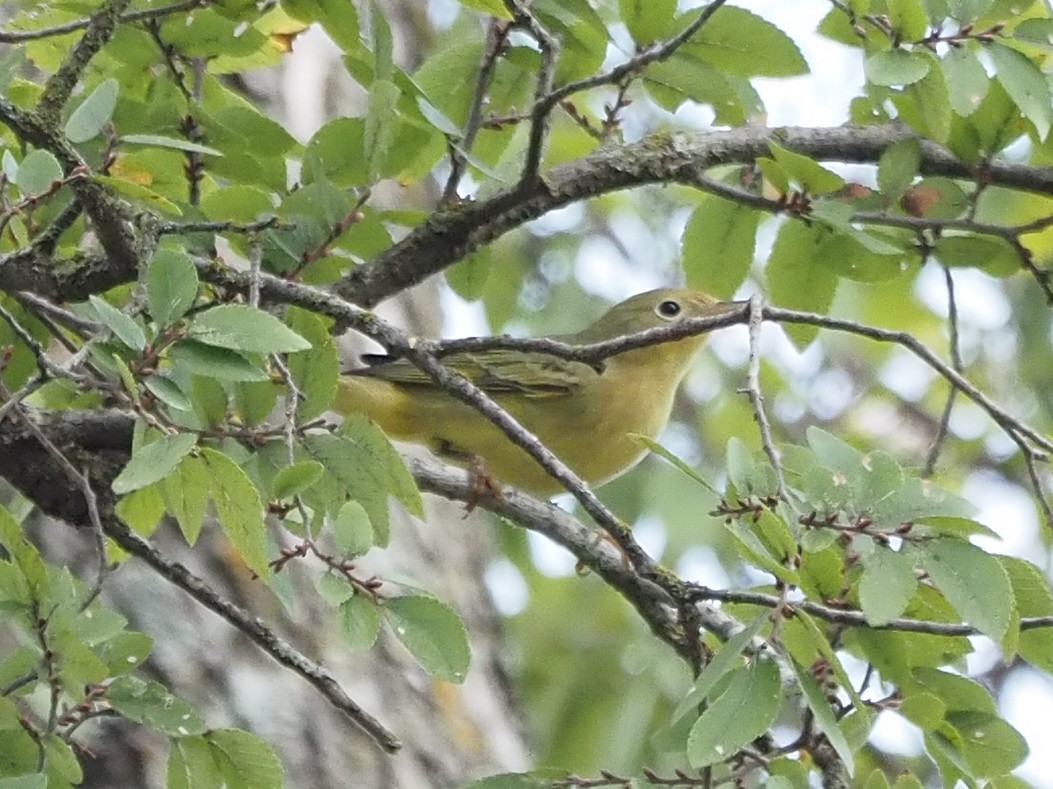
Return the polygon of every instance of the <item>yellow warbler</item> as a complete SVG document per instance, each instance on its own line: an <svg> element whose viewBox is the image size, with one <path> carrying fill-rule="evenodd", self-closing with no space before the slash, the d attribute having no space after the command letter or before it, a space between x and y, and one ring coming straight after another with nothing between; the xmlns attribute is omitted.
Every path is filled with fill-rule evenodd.
<svg viewBox="0 0 1053 789"><path fill-rule="evenodd" d="M452 353L441 360L481 388L586 482L599 485L629 470L647 451L628 436L632 432L655 438L668 421L676 390L696 350L706 341L703 334L675 341L621 352L604 360L601 371L586 363L570 361L548 353L505 349ZM496 480L548 497L563 488L523 450L514 444L478 411L450 396L407 359L379 360L342 378L334 407L341 413L363 412L393 438L423 444L437 454L461 463L478 457ZM571 344L594 343L692 318L717 315L742 308L739 304L720 301L702 292L681 289L661 289L639 294L616 305L594 323L578 333L555 338Z"/></svg>

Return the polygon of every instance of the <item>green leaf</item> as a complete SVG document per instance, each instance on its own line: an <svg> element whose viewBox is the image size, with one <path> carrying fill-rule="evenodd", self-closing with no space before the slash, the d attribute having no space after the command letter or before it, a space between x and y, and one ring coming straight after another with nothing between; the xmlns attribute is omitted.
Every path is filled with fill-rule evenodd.
<svg viewBox="0 0 1053 789"><path fill-rule="evenodd" d="M949 90L943 70L939 68L931 68L923 78L908 86L907 94L913 101L916 109L915 117L904 117L912 126L938 142L945 142L950 134L953 114L950 101Z"/></svg>
<svg viewBox="0 0 1053 789"><path fill-rule="evenodd" d="M134 452L128 462L112 483L112 490L119 495L125 494L144 487L165 478L196 445L198 437L193 433L167 434L157 441L143 446Z"/></svg>
<svg viewBox="0 0 1053 789"><path fill-rule="evenodd" d="M397 116L396 109L401 94L394 82L386 80L377 80L370 88L367 113L363 133L363 154L371 181L376 180L381 171L381 166L395 138Z"/></svg>
<svg viewBox="0 0 1053 789"><path fill-rule="evenodd" d="M328 571L318 576L315 581L315 588L321 598L329 605L335 607L348 600L356 594L354 587L349 583L348 579L332 571Z"/></svg>
<svg viewBox="0 0 1053 789"><path fill-rule="evenodd" d="M467 8L471 9L506 20L510 20L513 18L511 13L503 0L458 0L459 4Z"/></svg>
<svg viewBox="0 0 1053 789"><path fill-rule="evenodd" d="M964 24L976 21L984 14L990 10L995 0L949 0L949 13L956 20Z"/></svg>
<svg viewBox="0 0 1053 789"><path fill-rule="evenodd" d="M276 499L288 499L301 493L316 483L325 474L325 469L322 464L312 460L305 460L281 469L275 476L271 483L271 496Z"/></svg>
<svg viewBox="0 0 1053 789"><path fill-rule="evenodd" d="M608 29L602 18L587 0L535 0L531 9L547 30L561 40L562 47L556 73L557 84L591 75L601 66L606 54L609 38Z"/></svg>
<svg viewBox="0 0 1053 789"><path fill-rule="evenodd" d="M1004 239L998 237L974 235L958 235L949 230L937 240L935 254L941 263L949 267L970 267L979 269L993 276L1010 276L1021 270L1022 262L1019 253Z"/></svg>
<svg viewBox="0 0 1053 789"><path fill-rule="evenodd" d="M1000 640L1009 626L1014 607L1012 588L1005 570L996 558L968 542L951 538L940 538L919 546L923 564L933 583L962 617L983 633L996 641Z"/></svg>
<svg viewBox="0 0 1053 789"><path fill-rule="evenodd" d="M635 43L640 46L645 46L666 37L672 32L674 19L677 7L677 0L619 0L619 13Z"/></svg>
<svg viewBox="0 0 1053 789"><path fill-rule="evenodd" d="M946 714L947 706L939 697L934 694L925 692L916 693L912 692L903 699L898 711L906 718L926 732L936 731L942 723Z"/></svg>
<svg viewBox="0 0 1053 789"><path fill-rule="evenodd" d="M284 786L282 765L273 747L255 735L239 729L221 729L209 731L205 735L216 763L224 776L228 789L280 789Z"/></svg>
<svg viewBox="0 0 1053 789"><path fill-rule="evenodd" d="M146 337L141 327L128 315L117 309L98 296L92 295L88 298L99 319L113 334L121 343L135 351L142 351L146 344Z"/></svg>
<svg viewBox="0 0 1053 789"><path fill-rule="evenodd" d="M741 76L787 77L808 73L808 67L795 42L776 26L759 16L739 7L727 5L720 8L682 48L687 53L722 70ZM699 12L695 11L681 16L681 25L685 24Z"/></svg>
<svg viewBox="0 0 1053 789"><path fill-rule="evenodd" d="M822 166L809 157L789 150L772 141L768 141L775 160L789 177L801 186L804 191L810 194L823 194L836 191L844 185L844 179L840 176Z"/></svg>
<svg viewBox="0 0 1053 789"><path fill-rule="evenodd" d="M750 667L735 669L730 675L726 688L702 714L692 727L687 744L687 757L691 766L696 769L724 761L770 728L774 721L782 699L779 684L779 673L774 661L758 657Z"/></svg>
<svg viewBox="0 0 1053 789"><path fill-rule="evenodd" d="M196 267L187 253L182 250L168 249L161 249L154 256L147 271L146 280L147 301L150 313L159 327L167 327L182 317L193 304L197 296L199 282Z"/></svg>
<svg viewBox="0 0 1053 789"><path fill-rule="evenodd" d="M170 378L159 374L154 374L147 377L143 382L146 388L159 400L173 409L187 411L192 410L192 404L187 396L176 382Z"/></svg>
<svg viewBox="0 0 1053 789"><path fill-rule="evenodd" d="M889 20L898 40L914 41L923 38L928 28L928 15L921 0L887 0L887 9Z"/></svg>
<svg viewBox="0 0 1053 789"><path fill-rule="evenodd" d="M199 314L188 330L188 336L202 343L231 350L255 353L279 353L303 351L310 348L311 344L272 315L247 305L237 304L224 304L207 310Z"/></svg>
<svg viewBox="0 0 1053 789"><path fill-rule="evenodd" d="M903 264L913 253L902 250L882 239L879 231L865 232L850 226L844 230L837 228L834 234L821 243L815 253L814 264L830 271L839 277L864 282L875 282L886 281L900 276L904 272ZM823 221L818 217L824 204L818 204L813 211L816 221Z"/></svg>
<svg viewBox="0 0 1053 789"><path fill-rule="evenodd" d="M900 48L875 53L866 59L864 68L867 81L874 85L885 86L898 86L916 83L928 74L933 64L930 58L919 52L910 52Z"/></svg>
<svg viewBox="0 0 1053 789"><path fill-rule="evenodd" d="M487 777L462 785L459 789L550 789L560 781L564 781L569 777L566 771L554 768L543 768L525 773L504 773Z"/></svg>
<svg viewBox="0 0 1053 789"><path fill-rule="evenodd" d="M764 625L770 621L770 617L763 613L728 639L707 664L694 683L691 689L678 705L671 718L674 723L685 715L696 714L699 707L717 684L734 669L741 667L740 657L751 644L754 638Z"/></svg>
<svg viewBox="0 0 1053 789"><path fill-rule="evenodd" d="M116 514L123 520L137 533L145 537L150 536L156 528L165 512L165 506L159 483L154 483L123 496L117 503L115 509Z"/></svg>
<svg viewBox="0 0 1053 789"><path fill-rule="evenodd" d="M903 614L918 585L914 570L914 560L903 551L895 551L879 545L873 552L862 557L864 570L859 587L860 605L868 623L873 626L881 626Z"/></svg>
<svg viewBox="0 0 1053 789"><path fill-rule="evenodd" d="M290 356L288 366L293 380L299 390L301 398L296 406L300 421L309 421L329 409L335 394L340 371L340 364L335 345L325 321L319 316L304 309L293 306L288 308L285 321L289 327L311 344L310 350Z"/></svg>
<svg viewBox="0 0 1053 789"><path fill-rule="evenodd" d="M689 219L684 231L681 244L681 256L688 286L704 290L720 298L730 299L746 279L754 260L756 232L760 217L758 212L744 205L710 195L703 198Z"/></svg>
<svg viewBox="0 0 1053 789"><path fill-rule="evenodd" d="M203 377L226 381L267 381L270 377L266 371L236 351L216 347L192 340L181 340L169 348L169 357L177 369Z"/></svg>
<svg viewBox="0 0 1053 789"><path fill-rule="evenodd" d="M304 22L319 22L333 41L345 52L353 51L361 47L360 38L360 25L357 10L354 4L345 0L282 0L282 8L290 15Z"/></svg>
<svg viewBox="0 0 1053 789"><path fill-rule="evenodd" d="M655 102L670 112L674 112L685 101L709 105L713 108L716 123L726 125L739 125L749 121L758 121L764 116L764 108L759 96L746 78L729 75L678 50L669 59L651 64L644 71L644 83Z"/></svg>
<svg viewBox="0 0 1053 789"><path fill-rule="evenodd" d="M388 22L382 11L382 6L375 0L370 3L370 28L374 66L374 82L381 80L390 80L394 74L393 57L393 36Z"/></svg>
<svg viewBox="0 0 1053 789"><path fill-rule="evenodd" d="M372 647L376 641L379 634L381 621L377 606L362 594L356 594L339 605L338 612L337 628L345 641L353 650L366 650Z"/></svg>
<svg viewBox="0 0 1053 789"><path fill-rule="evenodd" d="M252 222L264 217L269 217L275 214L276 206L271 193L255 186L241 185L234 185L217 189L207 194L201 199L200 208L207 218L221 221L228 220L246 222Z"/></svg>
<svg viewBox="0 0 1053 789"><path fill-rule="evenodd" d="M152 681L147 681L131 675L124 675L113 681L107 689L106 698L117 713L124 717L159 731L169 736L179 737L205 732L205 723L186 702L174 696L162 684Z"/></svg>
<svg viewBox="0 0 1053 789"><path fill-rule="evenodd" d="M118 141L123 144L141 145L171 149L220 157L224 156L222 152L213 148L182 139L152 134L133 134L129 135L122 135Z"/></svg>
<svg viewBox="0 0 1053 789"><path fill-rule="evenodd" d="M337 118L327 123L318 130L307 144L303 162L303 176L305 184L321 181L328 181L341 187L366 185L369 178L365 159L362 154L364 147L365 124L362 118Z"/></svg>
<svg viewBox="0 0 1053 789"><path fill-rule="evenodd" d="M16 184L23 195L38 195L49 191L54 183L63 179L63 170L55 156L48 151L37 149L27 154L18 167Z"/></svg>
<svg viewBox="0 0 1053 789"><path fill-rule="evenodd" d="M91 179L99 184L108 188L120 195L135 203L171 216L182 216L182 211L178 205L154 191L139 184L122 178L93 174Z"/></svg>
<svg viewBox="0 0 1053 789"><path fill-rule="evenodd" d="M201 529L210 492L210 481L204 461L200 457L188 456L181 461L175 473L166 477L163 484L163 494L168 512L175 517L184 536L189 545L194 546Z"/></svg>
<svg viewBox="0 0 1053 789"><path fill-rule="evenodd" d="M951 50L939 61L947 81L949 103L953 111L961 117L971 116L981 105L990 86L990 78L974 52L966 48L960 48Z"/></svg>
<svg viewBox="0 0 1053 789"><path fill-rule="evenodd" d="M25 589L34 601L40 602L45 600L48 585L47 568L37 549L25 538L19 525L5 507L0 507L0 544L14 560L25 582ZM23 596L18 594L19 599Z"/></svg>
<svg viewBox="0 0 1053 789"><path fill-rule="evenodd" d="M1034 126L1040 139L1046 139L1053 121L1053 100L1046 77L1031 59L1011 47L995 42L985 47L985 51L991 59L995 67L997 79L1022 113Z"/></svg>
<svg viewBox="0 0 1053 789"><path fill-rule="evenodd" d="M351 559L356 558L366 553L374 544L373 530L368 514L363 506L358 502L353 500L344 503L333 520L332 526L334 539L338 549L343 557Z"/></svg>
<svg viewBox="0 0 1053 789"><path fill-rule="evenodd" d="M814 721L837 753L845 767L850 778L854 772L854 759L852 750L822 689L809 671L792 660L790 662L808 705L814 716Z"/></svg>
<svg viewBox="0 0 1053 789"><path fill-rule="evenodd" d="M997 715L997 707L989 692L976 681L944 670L922 667L914 670L913 677L919 687L941 699L946 705L949 712L977 712L989 715Z"/></svg>
<svg viewBox="0 0 1053 789"><path fill-rule="evenodd" d="M116 105L119 89L118 79L110 78L99 84L95 89L77 108L71 115L64 127L64 133L73 144L81 143L96 137L109 122Z"/></svg>
<svg viewBox="0 0 1053 789"><path fill-rule="evenodd" d="M135 632L121 632L111 639L106 640L97 650L99 657L104 661L111 676L117 676L138 668L152 652L154 640L143 633Z"/></svg>
<svg viewBox="0 0 1053 789"><path fill-rule="evenodd" d="M826 268L813 264L814 251L828 238L830 231L820 227L790 220L783 224L773 246L766 272L769 293L774 304L797 310L824 313L830 308L837 286L838 278ZM816 336L818 329L814 326L784 324L783 329L799 347L807 346Z"/></svg>
<svg viewBox="0 0 1053 789"><path fill-rule="evenodd" d="M247 565L259 577L266 577L269 572L267 550L267 537L263 512L263 506L256 488L243 469L225 454L209 448L202 448L201 456L210 479L210 493L215 506L217 518L231 542L239 552Z"/></svg>
<svg viewBox="0 0 1053 789"><path fill-rule="evenodd" d="M382 610L385 618L397 637L410 651L429 675L437 679L458 683L463 682L470 663L470 650L465 627L453 609L434 598L416 595L407 595L386 600Z"/></svg>
<svg viewBox="0 0 1053 789"><path fill-rule="evenodd" d="M877 182L886 206L895 205L903 194L908 189L919 172L921 157L920 145L917 139L910 138L893 144L883 151L879 160L877 178Z"/></svg>
<svg viewBox="0 0 1053 789"><path fill-rule="evenodd" d="M171 743L167 768L167 789L220 789L224 784L208 744L202 736L176 737Z"/></svg>
<svg viewBox="0 0 1053 789"><path fill-rule="evenodd" d="M1015 557L997 556L1007 574L1011 584L1018 617L1029 617L1048 616L1053 614L1053 592L1050 588L1050 582L1040 569L1030 562ZM1024 659L1043 671L1053 672L1053 629L1044 626L1020 631L1017 650Z"/></svg>
<svg viewBox="0 0 1053 789"><path fill-rule="evenodd" d="M398 452L392 447L392 443L375 424L361 414L353 414L344 419L340 431L340 435L353 442L360 453L359 457L363 460L370 459L376 466L377 478L383 482L382 490L386 490L398 500L402 506L412 514L420 517L424 517L424 508L417 485ZM371 512L370 518L375 528L377 523L376 519Z"/></svg>
<svg viewBox="0 0 1053 789"><path fill-rule="evenodd" d="M1028 755L1028 745L1020 733L1004 720L996 715L987 715L968 712L948 715L947 719L954 727L958 747L964 758L971 775L982 778L987 778L1005 775L1020 765Z"/></svg>
<svg viewBox="0 0 1053 789"><path fill-rule="evenodd" d="M47 767L48 783L54 786L65 783L74 784L80 784L84 778L83 772L78 757L69 743L55 734L49 734L43 740L43 754Z"/></svg>
<svg viewBox="0 0 1053 789"><path fill-rule="evenodd" d="M236 416L245 427L254 428L262 424L273 412L277 403L278 387L270 380L260 382L239 382L233 385L233 402Z"/></svg>
<svg viewBox="0 0 1053 789"><path fill-rule="evenodd" d="M682 473L701 485L714 494L719 495L718 491L707 481L686 463L661 444L647 436L635 433L628 433L629 438L665 460L671 464Z"/></svg>

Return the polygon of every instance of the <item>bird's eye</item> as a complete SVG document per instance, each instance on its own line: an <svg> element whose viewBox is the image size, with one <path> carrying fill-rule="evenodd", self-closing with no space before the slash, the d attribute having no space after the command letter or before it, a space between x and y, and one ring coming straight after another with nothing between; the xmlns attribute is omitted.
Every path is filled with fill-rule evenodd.
<svg viewBox="0 0 1053 789"><path fill-rule="evenodd" d="M676 317L681 313L682 309L681 304L674 300L668 299L660 302L656 307L655 311L658 316L665 319L671 319Z"/></svg>

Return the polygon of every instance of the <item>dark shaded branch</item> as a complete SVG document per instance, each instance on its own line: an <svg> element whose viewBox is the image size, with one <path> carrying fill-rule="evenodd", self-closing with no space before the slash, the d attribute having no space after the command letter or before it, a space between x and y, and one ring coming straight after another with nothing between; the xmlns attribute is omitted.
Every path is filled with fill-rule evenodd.
<svg viewBox="0 0 1053 789"><path fill-rule="evenodd" d="M37 112L44 123L53 128L57 127L62 110L80 79L89 62L112 37L120 21L121 13L129 6L130 0L109 0L97 11L91 15L84 34L65 57L57 71L48 78L37 105Z"/></svg>
<svg viewBox="0 0 1053 789"><path fill-rule="evenodd" d="M112 195L100 184L90 178L72 179L70 186L92 221L94 231L106 254L104 258L88 255L74 259L72 264L62 268L64 273L48 272L49 266L55 263L33 246L0 258L0 290L32 290L56 301L69 301L66 285L83 287L85 279L91 282L95 292L135 279L140 261L142 240L133 232L131 209L127 204ZM22 109L4 97L0 95L0 122L7 126L22 140L55 155L67 176L76 171L91 172L85 162L65 137L36 113Z"/></svg>
<svg viewBox="0 0 1053 789"><path fill-rule="evenodd" d="M7 419L0 430L0 473L45 512L78 526L98 517L102 530L125 550L151 566L159 574L238 629L277 662L302 676L385 750L393 753L401 747L400 740L350 698L330 672L312 661L275 634L260 619L230 602L180 563L168 561L154 546L130 530L114 513L116 499L110 491L110 483L129 458L134 420L128 413L112 410L24 413L22 419ZM90 484L96 495L88 501L80 489L62 483L71 468L76 475L76 468L90 469Z"/></svg>
<svg viewBox="0 0 1053 789"><path fill-rule="evenodd" d="M768 143L773 137L792 149L822 160L873 163L890 144L916 136L911 130L896 124L866 127L762 129L750 128L704 133L660 132L628 145L610 145L581 158L544 172L544 183L509 188L486 200L455 206L435 214L369 263L354 269L338 286L339 293L356 304L371 306L440 271L498 237L554 209L612 191L647 184L673 181L706 189L712 185L705 172L715 165L753 161L770 153ZM0 257L0 290L35 290L56 301L74 300L136 278L138 253L147 240L132 233L129 209L88 178L74 184L107 253L105 257L82 255L60 265L33 250ZM0 98L0 121L8 125L23 139L56 154L66 170L83 163L61 136L42 128L35 116ZM1053 169L994 162L984 171L993 184L1053 195ZM969 179L976 174L941 146L921 140L922 172ZM172 224L162 224L166 232L178 232Z"/></svg>

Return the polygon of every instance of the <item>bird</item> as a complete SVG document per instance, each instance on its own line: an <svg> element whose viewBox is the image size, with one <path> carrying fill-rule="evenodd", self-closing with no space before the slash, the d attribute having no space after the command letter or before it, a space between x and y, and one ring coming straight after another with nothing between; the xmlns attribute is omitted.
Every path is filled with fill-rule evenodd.
<svg viewBox="0 0 1053 789"><path fill-rule="evenodd" d="M494 348L478 351L458 351L442 357L441 362L465 377L497 402L590 486L599 486L633 468L648 452L631 434L657 438L669 419L677 389L689 368L690 361L706 340L706 335L694 335L682 339L621 351L594 365L541 351ZM484 468L487 478L547 498L564 490L564 486L477 410L453 397L407 359L381 355L366 355L367 366L341 376L333 409L344 415L360 413L374 421L390 438L423 445L439 456L457 464ZM550 338L570 344L590 344L657 327L676 325L684 320L739 311L742 303L723 301L698 290L664 287L635 295L615 305L593 323L577 333Z"/></svg>

